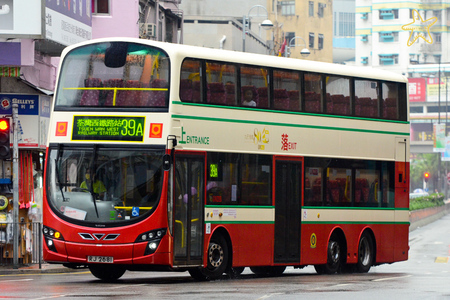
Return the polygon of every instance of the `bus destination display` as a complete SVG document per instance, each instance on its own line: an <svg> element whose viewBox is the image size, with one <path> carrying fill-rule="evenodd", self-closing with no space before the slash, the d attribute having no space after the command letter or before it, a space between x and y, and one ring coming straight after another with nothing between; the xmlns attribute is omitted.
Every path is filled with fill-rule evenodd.
<svg viewBox="0 0 450 300"><path fill-rule="evenodd" d="M143 141L144 131L145 117L133 117L111 116L74 116L74 122L72 136L72 140L100 140L123 141L134 141L141 142Z"/></svg>

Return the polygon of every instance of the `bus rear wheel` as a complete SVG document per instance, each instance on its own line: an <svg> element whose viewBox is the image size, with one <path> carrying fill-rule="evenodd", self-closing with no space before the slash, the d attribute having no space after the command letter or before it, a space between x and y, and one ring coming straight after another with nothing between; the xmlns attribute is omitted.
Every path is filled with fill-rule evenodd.
<svg viewBox="0 0 450 300"><path fill-rule="evenodd" d="M102 265L92 264L94 265L89 265L89 270L91 271L92 275L99 279L106 282L112 282L118 279L125 273L126 269L123 267L116 265Z"/></svg>
<svg viewBox="0 0 450 300"><path fill-rule="evenodd" d="M212 280L219 279L226 270L228 266L229 254L228 245L224 237L220 235L212 237L209 244L208 248L207 257L207 267L205 268L192 269L188 271L192 277L197 280Z"/></svg>
<svg viewBox="0 0 450 300"><path fill-rule="evenodd" d="M373 241L369 233L365 232L364 232L361 237L359 242L358 253L358 261L356 267L357 271L361 273L367 273L370 269L373 263L374 257L374 252Z"/></svg>

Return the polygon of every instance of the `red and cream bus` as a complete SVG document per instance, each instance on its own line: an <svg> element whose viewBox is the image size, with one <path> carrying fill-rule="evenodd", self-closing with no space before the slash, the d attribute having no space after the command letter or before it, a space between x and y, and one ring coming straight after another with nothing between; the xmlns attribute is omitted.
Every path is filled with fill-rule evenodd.
<svg viewBox="0 0 450 300"><path fill-rule="evenodd" d="M246 266L258 274L280 275L288 265L297 269L312 264L319 273L335 273L343 270L365 272L375 265L406 260L408 256L409 206L409 131L406 77L380 70L156 42L137 39L112 38L89 41L66 48L62 55L51 119L45 174L44 227L44 261L70 266L88 265L93 275L105 281L118 279L128 270L159 270L187 271L198 280L218 279L225 273L240 273Z"/></svg>

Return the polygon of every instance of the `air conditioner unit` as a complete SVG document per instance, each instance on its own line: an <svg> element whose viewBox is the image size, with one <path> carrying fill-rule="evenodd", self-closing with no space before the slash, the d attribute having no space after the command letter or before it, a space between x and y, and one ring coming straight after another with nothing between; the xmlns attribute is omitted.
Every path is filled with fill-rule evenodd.
<svg viewBox="0 0 450 300"><path fill-rule="evenodd" d="M140 23L140 36L145 38L154 37L156 36L156 24L152 23Z"/></svg>
<svg viewBox="0 0 450 300"><path fill-rule="evenodd" d="M156 35L156 24L150 23L146 23L147 35L150 37L155 37Z"/></svg>

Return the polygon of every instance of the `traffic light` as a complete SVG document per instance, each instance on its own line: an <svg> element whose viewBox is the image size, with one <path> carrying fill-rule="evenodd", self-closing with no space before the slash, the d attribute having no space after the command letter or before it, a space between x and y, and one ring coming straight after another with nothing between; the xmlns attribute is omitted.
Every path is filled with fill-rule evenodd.
<svg viewBox="0 0 450 300"><path fill-rule="evenodd" d="M427 182L428 182L429 176L430 178L430 173L429 172L425 172L424 175L424 181Z"/></svg>
<svg viewBox="0 0 450 300"><path fill-rule="evenodd" d="M10 140L10 120L7 118L0 118L0 159L8 159L11 157Z"/></svg>

